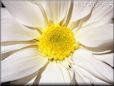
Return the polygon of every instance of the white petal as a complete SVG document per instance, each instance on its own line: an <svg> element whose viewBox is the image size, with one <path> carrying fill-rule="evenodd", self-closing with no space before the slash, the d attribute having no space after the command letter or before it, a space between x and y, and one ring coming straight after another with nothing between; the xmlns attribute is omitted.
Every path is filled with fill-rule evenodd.
<svg viewBox="0 0 114 86"><path fill-rule="evenodd" d="M40 7L38 7L34 4L33 4L26 0L24 1L15 1L17 0L10 1L6 0L2 0L3 3L10 12L10 14L11 12L13 16L20 22L25 25L32 27L43 27L44 25L44 20L41 12L39 8Z"/></svg>
<svg viewBox="0 0 114 86"><path fill-rule="evenodd" d="M72 59L74 63L74 64L80 67L91 74L95 77L99 79L108 83L112 83L113 81L113 69L109 66L96 58L92 55L93 54L88 51L83 49L80 49L76 51L73 55Z"/></svg>
<svg viewBox="0 0 114 86"><path fill-rule="evenodd" d="M75 72L75 78L78 84L84 84L82 85L86 84L90 85L91 84L95 84L93 85L100 84L98 85L102 84L109 85L109 84L95 77L90 73L82 68L76 65L75 66L74 68Z"/></svg>
<svg viewBox="0 0 114 86"><path fill-rule="evenodd" d="M52 0L54 1L45 1L40 3L43 5L43 6L49 19L50 20L56 23L60 22L65 16L67 12L68 8L68 1L56 0L57 1Z"/></svg>
<svg viewBox="0 0 114 86"><path fill-rule="evenodd" d="M76 39L83 45L87 47L96 48L102 48L106 50L108 49L112 49L113 43L113 24L109 24L107 25L103 25L98 27L96 26L97 27L92 26L94 27L81 28L75 35Z"/></svg>
<svg viewBox="0 0 114 86"><path fill-rule="evenodd" d="M27 28L15 21L10 19L9 20L5 19L3 20L1 20L1 41L24 41L31 40L37 38L39 38L37 37L41 34L36 31L37 30L32 30L28 28Z"/></svg>
<svg viewBox="0 0 114 86"><path fill-rule="evenodd" d="M74 5L73 12L72 16L71 21L75 21L85 17L86 16L90 13L92 8L94 5L96 0L94 1L89 0L85 1L84 0L82 1L77 0L79 1L74 1Z"/></svg>
<svg viewBox="0 0 114 86"><path fill-rule="evenodd" d="M4 19L12 19L12 15L10 14L6 8L1 8L1 18Z"/></svg>
<svg viewBox="0 0 114 86"><path fill-rule="evenodd" d="M57 63L52 62L48 64L46 68L43 72L41 76L40 83L41 84L51 84L49 83L54 84L66 84L70 83L71 79L70 81L70 76L68 70L61 65L60 65Z"/></svg>
<svg viewBox="0 0 114 86"><path fill-rule="evenodd" d="M1 52L2 54L5 53L16 50L29 46L34 45L32 44L17 44L13 45L3 46L1 46Z"/></svg>
<svg viewBox="0 0 114 86"><path fill-rule="evenodd" d="M75 71L75 79L77 84L84 85L84 84L89 84L90 86L91 83L90 80L82 75L80 72L76 72L80 70L77 70L77 68L73 68L76 69ZM77 71L76 70L77 70Z"/></svg>
<svg viewBox="0 0 114 86"><path fill-rule="evenodd" d="M11 55L7 58L1 62L1 82L5 82L19 79L27 76L31 74L36 72L37 71L46 64L47 61L48 60L40 56L36 48L27 48L29 49L25 49L17 52Z"/></svg>
<svg viewBox="0 0 114 86"><path fill-rule="evenodd" d="M63 77L65 82L63 83L72 84L74 83L72 82L74 74L72 68L66 68L64 65L58 64L62 74L64 75L62 75ZM63 64L64 64L64 63L63 62Z"/></svg>
<svg viewBox="0 0 114 86"><path fill-rule="evenodd" d="M113 13L113 2L112 1L114 0L110 0L108 1L98 1L98 2L95 7L95 8L92 13L92 15L89 20L89 22L88 20L85 24L85 26L88 25L88 26L91 25L95 25L93 26L98 25L100 25L108 23L112 23Z"/></svg>
<svg viewBox="0 0 114 86"><path fill-rule="evenodd" d="M114 66L113 61L113 57L114 53L108 53L110 54L98 55L93 55L96 57L100 60L112 66L113 68Z"/></svg>

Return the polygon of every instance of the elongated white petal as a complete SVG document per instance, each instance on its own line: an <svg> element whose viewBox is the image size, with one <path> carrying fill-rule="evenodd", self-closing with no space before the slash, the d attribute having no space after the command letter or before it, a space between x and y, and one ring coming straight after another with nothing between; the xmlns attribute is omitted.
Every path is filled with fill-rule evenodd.
<svg viewBox="0 0 114 86"><path fill-rule="evenodd" d="M93 48L97 48L97 50L101 48L102 48L102 50L112 49L113 43L113 24L105 24L107 25L103 25L98 27L96 26L97 27L92 27L82 28L77 32L75 36L78 41L83 45L87 47Z"/></svg>
<svg viewBox="0 0 114 86"><path fill-rule="evenodd" d="M49 19L50 20L56 23L60 22L65 16L68 10L69 3L68 5L68 2L70 1L55 0L57 1L52 0L54 1L50 1L40 2L41 5L42 4L44 8ZM34 1L38 3L39 3L39 1Z"/></svg>
<svg viewBox="0 0 114 86"><path fill-rule="evenodd" d="M2 54L8 52L16 50L29 46L33 45L31 44L14 44L16 45L3 46L1 46L1 52Z"/></svg>
<svg viewBox="0 0 114 86"><path fill-rule="evenodd" d="M93 85L100 84L98 85L102 84L109 85L109 83L105 82L104 81L99 79L95 77L90 73L82 68L76 65L75 66L74 68L75 72L75 78L78 84L82 84L82 85L86 84L90 85L95 84Z"/></svg>
<svg viewBox="0 0 114 86"><path fill-rule="evenodd" d="M13 16L20 22L25 25L32 27L43 27L44 25L44 20L41 12L39 8L34 4L33 4L30 2L26 0L22 1L18 1L14 0L10 1L6 0L2 0L3 3Z"/></svg>
<svg viewBox="0 0 114 86"><path fill-rule="evenodd" d="M114 67L113 60L114 58L113 57L114 53L108 53L110 54L98 55L93 55L96 57L100 60L108 64L113 67Z"/></svg>
<svg viewBox="0 0 114 86"><path fill-rule="evenodd" d="M97 5L96 3L95 9L94 9L90 18L84 25L84 26L88 26L89 28L90 25L93 26L105 24L110 23L112 23L113 13L113 0L108 0L110 1L98 1Z"/></svg>
<svg viewBox="0 0 114 86"><path fill-rule="evenodd" d="M37 38L38 38L39 34L40 35L36 30L32 30L28 28L25 27L12 19L13 20L9 19L10 20L5 19L3 20L1 20L1 39L2 43L4 41L24 41L31 40Z"/></svg>
<svg viewBox="0 0 114 86"><path fill-rule="evenodd" d="M19 79L27 76L31 74L36 72L37 71L46 64L47 60L44 58L40 56L36 48L27 48L29 49L25 49L17 52L11 55L7 58L1 62L1 82L5 82Z"/></svg>
<svg viewBox="0 0 114 86"><path fill-rule="evenodd" d="M70 83L71 79L70 81L70 76L68 70L61 65L60 65L57 63L52 62L48 64L46 68L43 72L41 76L40 83L41 84L51 84L49 83L54 84L66 84Z"/></svg>
<svg viewBox="0 0 114 86"><path fill-rule="evenodd" d="M82 85L87 84L91 85L92 84L89 79L85 77L79 72L75 71L75 79L77 83L77 84ZM75 67L74 70L76 69L77 70Z"/></svg>
<svg viewBox="0 0 114 86"><path fill-rule="evenodd" d="M96 0L93 1L89 0L85 1L87 0L83 1L85 0L82 1L78 0L76 1L74 0L74 5L73 12L72 16L71 21L75 21L81 19L85 17L89 14L90 14L91 10L94 5L96 1Z"/></svg>
<svg viewBox="0 0 114 86"><path fill-rule="evenodd" d="M107 83L113 83L113 69L109 66L96 58L92 55L93 54L88 51L83 49L80 49L76 51L73 56L72 59L75 65L76 65L86 71L91 74L96 78L101 80ZM78 72L78 69L77 70Z"/></svg>

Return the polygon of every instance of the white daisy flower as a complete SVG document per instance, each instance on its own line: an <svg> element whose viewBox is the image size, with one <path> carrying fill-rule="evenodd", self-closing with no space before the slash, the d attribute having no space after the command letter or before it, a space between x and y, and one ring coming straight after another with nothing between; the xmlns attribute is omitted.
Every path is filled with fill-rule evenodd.
<svg viewBox="0 0 114 86"><path fill-rule="evenodd" d="M87 84L91 85L96 84L113 84L113 66L114 68L113 61L113 21L112 23L113 15L113 5L112 1L107 1L85 0L87 1L81 0L75 0L77 1L69 0L65 1L63 0L45 0L39 1L41 0L22 0L18 1L14 0L2 0L2 2L6 7L1 9L1 82L11 82L11 84L51 84Z"/></svg>

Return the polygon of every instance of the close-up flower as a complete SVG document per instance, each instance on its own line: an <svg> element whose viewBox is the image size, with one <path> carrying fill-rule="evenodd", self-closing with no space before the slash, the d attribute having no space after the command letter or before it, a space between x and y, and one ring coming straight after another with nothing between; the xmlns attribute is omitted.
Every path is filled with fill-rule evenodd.
<svg viewBox="0 0 114 86"><path fill-rule="evenodd" d="M5 6L1 8L1 83L9 83L12 85L30 85L53 84L65 84L86 85L84 84L92 85L101 84L106 85L110 85L114 84L113 77L114 66L113 63L113 22L113 0L17 0L2 0L1 3Z"/></svg>

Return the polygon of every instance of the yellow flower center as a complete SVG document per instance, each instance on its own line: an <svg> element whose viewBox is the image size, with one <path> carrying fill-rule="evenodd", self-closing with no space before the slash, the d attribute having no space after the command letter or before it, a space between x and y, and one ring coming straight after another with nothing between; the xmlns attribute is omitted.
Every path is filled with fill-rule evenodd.
<svg viewBox="0 0 114 86"><path fill-rule="evenodd" d="M70 29L65 26L61 26L58 24L50 24L52 25L48 25L48 27L44 29L44 30L40 38L39 39L38 45L39 49L40 52L44 55L50 60L61 61L68 57L75 49L79 48L79 43L75 41L74 36Z"/></svg>

